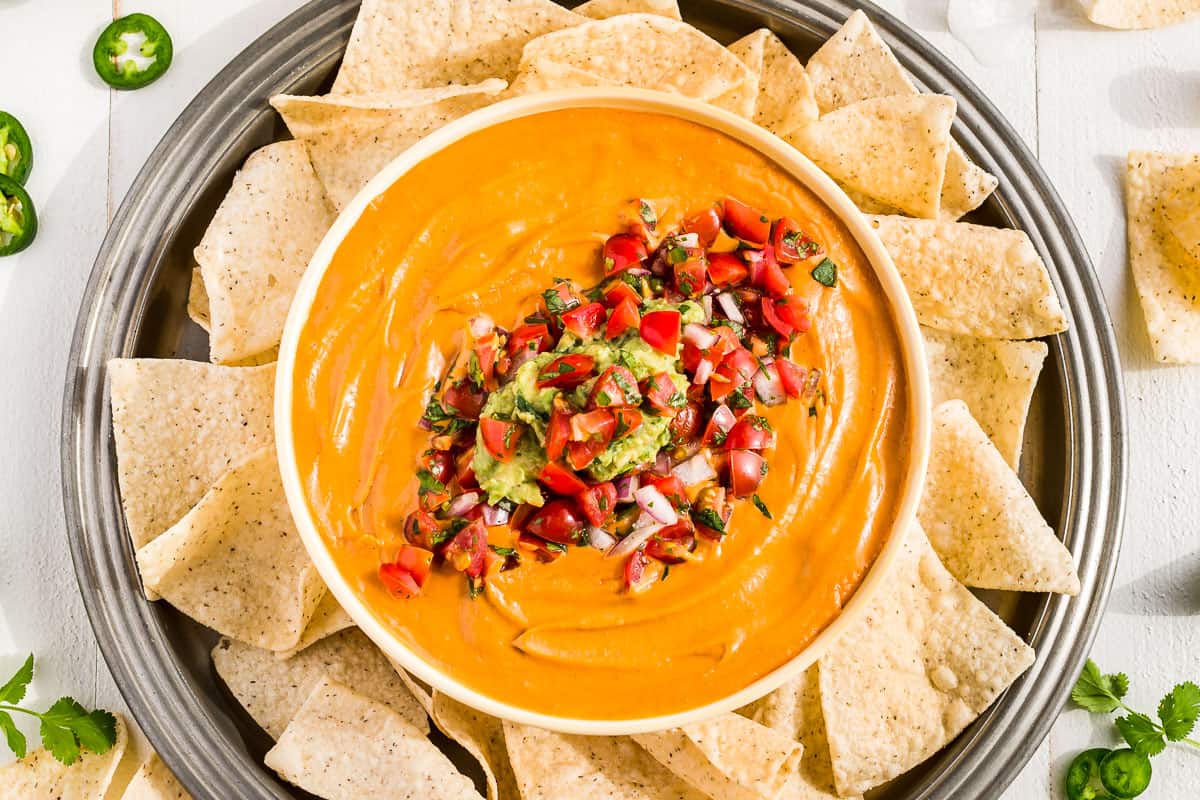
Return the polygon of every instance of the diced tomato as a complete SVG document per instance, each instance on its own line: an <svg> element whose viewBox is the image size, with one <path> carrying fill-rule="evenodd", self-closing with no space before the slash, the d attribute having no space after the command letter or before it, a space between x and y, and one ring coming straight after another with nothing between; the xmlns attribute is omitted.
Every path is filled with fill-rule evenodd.
<svg viewBox="0 0 1200 800"><path fill-rule="evenodd" d="M641 411L635 408L621 407L613 409L614 423L613 439L618 440L629 435L638 429L643 421L643 415Z"/></svg>
<svg viewBox="0 0 1200 800"><path fill-rule="evenodd" d="M744 282L749 277L749 271L745 262L736 253L708 253L708 277L716 287L726 287Z"/></svg>
<svg viewBox="0 0 1200 800"><path fill-rule="evenodd" d="M427 511L419 510L411 513L405 520L403 533L407 543L431 550L440 530L440 525L436 518Z"/></svg>
<svg viewBox="0 0 1200 800"><path fill-rule="evenodd" d="M385 563L380 565L378 572L379 579L389 593L399 599L408 599L418 596L421 591L421 585L412 573L395 563Z"/></svg>
<svg viewBox="0 0 1200 800"><path fill-rule="evenodd" d="M622 280L615 280L605 292L604 297L604 303L610 308L614 308L620 305L622 300L628 300L635 305L635 309L640 306L643 298L631 285Z"/></svg>
<svg viewBox="0 0 1200 800"><path fill-rule="evenodd" d="M647 543L645 549L645 554L649 557L667 564L676 564L697 559L692 552L695 546L695 538L693 524L685 517L675 524L659 530Z"/></svg>
<svg viewBox="0 0 1200 800"><path fill-rule="evenodd" d="M502 349L502 342L499 333L493 329L475 340L473 347L474 358L479 370L478 377L482 379L481 388L487 391L494 391L498 388L497 373L501 371L500 358L507 358Z"/></svg>
<svg viewBox="0 0 1200 800"><path fill-rule="evenodd" d="M454 476L455 472L455 462L452 454L448 451L431 449L425 451L419 459L420 468L426 470L439 482L448 485Z"/></svg>
<svg viewBox="0 0 1200 800"><path fill-rule="evenodd" d="M681 479L673 474L649 479L648 482L667 498L678 511L686 511L690 503Z"/></svg>
<svg viewBox="0 0 1200 800"><path fill-rule="evenodd" d="M607 239L603 247L602 255L605 272L609 274L619 272L628 268L638 266L648 255L644 240L633 234L624 233L611 236Z"/></svg>
<svg viewBox="0 0 1200 800"><path fill-rule="evenodd" d="M770 234L770 221L763 213L744 203L731 197L726 197L723 202L723 222L724 230L731 236L748 243L761 246L766 244Z"/></svg>
<svg viewBox="0 0 1200 800"><path fill-rule="evenodd" d="M501 462L509 462L514 454L525 429L523 425L519 423L483 417L480 421L480 430L484 445L492 457Z"/></svg>
<svg viewBox="0 0 1200 800"><path fill-rule="evenodd" d="M731 377L735 377L735 383L740 383L751 380L760 367L757 360L746 348L738 347L725 356L722 366L730 366L733 371Z"/></svg>
<svg viewBox="0 0 1200 800"><path fill-rule="evenodd" d="M567 443L570 439L571 429L570 421L572 413L564 400L560 396L556 396L553 405L550 419L548 423L544 444L546 449L547 458L552 461L557 461L563 454Z"/></svg>
<svg viewBox="0 0 1200 800"><path fill-rule="evenodd" d="M712 375L707 385L710 396L712 400L719 403L723 402L732 394L743 386L745 382L734 373L733 367L729 364L723 362Z"/></svg>
<svg viewBox="0 0 1200 800"><path fill-rule="evenodd" d="M588 401L589 408L606 407L636 406L640 404L641 398L636 378L628 368L620 365L614 365L609 367L602 373L593 386Z"/></svg>
<svg viewBox="0 0 1200 800"><path fill-rule="evenodd" d="M556 358L539 371L537 385L539 389L554 387L567 389L576 387L588 379L592 374L595 364L595 360L592 356L584 354L571 354Z"/></svg>
<svg viewBox="0 0 1200 800"><path fill-rule="evenodd" d="M811 327L811 319L808 313L808 307L806 302L793 297L785 297L775 301L775 312L778 317L797 331L802 333L808 331Z"/></svg>
<svg viewBox="0 0 1200 800"><path fill-rule="evenodd" d="M804 233L796 221L787 217L782 217L773 224L771 242L779 262L786 264L794 264L798 262L821 254L823 248Z"/></svg>
<svg viewBox="0 0 1200 800"><path fill-rule="evenodd" d="M795 330L792 325L785 321L778 312L778 308L777 301L769 297L764 296L761 301L761 306L763 317L766 322L771 328L782 336L786 337L791 335Z"/></svg>
<svg viewBox="0 0 1200 800"><path fill-rule="evenodd" d="M652 408L664 414L674 414L682 407L686 400L679 392L670 376L662 371L643 380L640 386L642 395Z"/></svg>
<svg viewBox="0 0 1200 800"><path fill-rule="evenodd" d="M571 430L570 439L575 442L594 441L600 441L606 446L611 441L615 427L615 417L610 409L601 408L590 411L576 414L571 419Z"/></svg>
<svg viewBox="0 0 1200 800"><path fill-rule="evenodd" d="M456 460L455 471L455 475L460 488L467 490L473 489L478 487L477 479L473 467L473 463L475 452L474 445L459 454Z"/></svg>
<svg viewBox="0 0 1200 800"><path fill-rule="evenodd" d="M703 295L706 282L706 262L702 255L695 257L690 257L685 261L673 264L674 280L676 290L685 297L694 298Z"/></svg>
<svg viewBox="0 0 1200 800"><path fill-rule="evenodd" d="M706 248L712 246L721 230L722 221L720 211L720 206L715 205L685 218L682 224L683 233L695 233L701 246Z"/></svg>
<svg viewBox="0 0 1200 800"><path fill-rule="evenodd" d="M680 336L681 314L675 310L660 310L650 312L642 317L639 330L641 338L652 347L662 353L675 356Z"/></svg>
<svg viewBox="0 0 1200 800"><path fill-rule="evenodd" d="M689 373L695 373L704 357L704 353L696 346L688 342L684 342L680 352L680 357L681 363L685 371Z"/></svg>
<svg viewBox="0 0 1200 800"><path fill-rule="evenodd" d="M758 285L769 294L775 297L782 297L788 294L792 289L790 281L774 257L772 249L768 247L763 251L765 255L762 264L762 271L758 278Z"/></svg>
<svg viewBox="0 0 1200 800"><path fill-rule="evenodd" d="M588 467L597 456L607 447L607 442L598 439L583 441L570 441L566 447L566 461L573 469L582 470Z"/></svg>
<svg viewBox="0 0 1200 800"><path fill-rule="evenodd" d="M747 414L740 419L729 432L726 438L725 447L730 450L753 450L760 451L774 447L774 435L768 421L763 417L751 414Z"/></svg>
<svg viewBox="0 0 1200 800"><path fill-rule="evenodd" d="M558 318L562 314L587 302L577 291L573 285L568 282L560 280L542 294L542 305L545 312L550 318Z"/></svg>
<svg viewBox="0 0 1200 800"><path fill-rule="evenodd" d="M575 541L579 533L586 525L575 501L563 498L558 498L548 502L534 513L525 527L525 532L545 540L562 544L570 544Z"/></svg>
<svg viewBox="0 0 1200 800"><path fill-rule="evenodd" d="M614 484L608 481L591 486L587 486L578 495L579 504L583 514L590 524L598 527L602 526L611 519L614 513L617 499L617 491Z"/></svg>
<svg viewBox="0 0 1200 800"><path fill-rule="evenodd" d="M560 545L550 546L546 541L527 533L523 533L518 536L517 547L532 553L537 560L543 563L553 562L565 554L565 547Z"/></svg>
<svg viewBox="0 0 1200 800"><path fill-rule="evenodd" d="M420 508L425 511L434 511L451 498L448 485L422 469L417 476L419 482L418 497Z"/></svg>
<svg viewBox="0 0 1200 800"><path fill-rule="evenodd" d="M732 450L729 454L729 465L731 492L734 497L743 498L754 494L758 488L764 476L765 461L760 454L747 450Z"/></svg>
<svg viewBox="0 0 1200 800"><path fill-rule="evenodd" d="M519 354L526 352L537 354L551 349L553 344L548 326L543 323L534 323L520 325L511 332L506 347L509 356L515 360Z"/></svg>
<svg viewBox="0 0 1200 800"><path fill-rule="evenodd" d="M418 585L423 586L431 571L434 553L427 549L410 545L402 545L394 563L411 573Z"/></svg>
<svg viewBox="0 0 1200 800"><path fill-rule="evenodd" d="M485 573L487 565L487 530L482 520L477 519L471 522L454 536L446 546L444 553L446 560L453 568L474 578L482 577Z"/></svg>
<svg viewBox="0 0 1200 800"><path fill-rule="evenodd" d="M588 486L572 471L554 461L550 461L543 468L536 479L548 489L555 494L566 496L573 496L585 490Z"/></svg>
<svg viewBox="0 0 1200 800"><path fill-rule="evenodd" d="M700 405L694 402L688 402L672 419L669 425L672 444L679 445L687 444L696 440L700 433L703 423Z"/></svg>
<svg viewBox="0 0 1200 800"><path fill-rule="evenodd" d="M475 389L465 380L448 383L442 397L442 406L452 410L457 416L467 419L477 419L486 399L486 395L483 391Z"/></svg>
<svg viewBox="0 0 1200 800"><path fill-rule="evenodd" d="M727 527L732 515L732 507L726 496L726 488L719 486L708 486L700 492L693 507L691 517L696 527L697 533L710 539L717 540L721 539L727 531Z"/></svg>
<svg viewBox="0 0 1200 800"><path fill-rule="evenodd" d="M629 299L623 299L613 310L607 322L605 329L605 335L607 339L614 339L632 330L638 330L640 323L640 317L637 305Z"/></svg>
<svg viewBox="0 0 1200 800"><path fill-rule="evenodd" d="M630 233L647 242L651 239L653 232L657 226L658 220L657 214L651 203L644 199L638 198L626 204L621 210L619 216L622 223Z"/></svg>
<svg viewBox="0 0 1200 800"><path fill-rule="evenodd" d="M649 564L646 555L640 550L636 550L631 554L626 562L624 570L624 577L626 588L630 593L636 594L644 592L652 586L656 578L653 572L648 569Z"/></svg>
<svg viewBox="0 0 1200 800"><path fill-rule="evenodd" d="M562 314L563 327L582 339L588 339L593 337L605 327L606 309L600 302L592 302Z"/></svg>
<svg viewBox="0 0 1200 800"><path fill-rule="evenodd" d="M724 444L728 432L722 427L719 415L724 416L732 416L731 410L726 406L721 405L715 410L713 415L709 418L705 426L701 441L704 446L709 447L718 447Z"/></svg>
<svg viewBox="0 0 1200 800"><path fill-rule="evenodd" d="M777 358L775 362L782 385L787 396L795 398L799 397L804 387L807 371L803 368L786 358Z"/></svg>

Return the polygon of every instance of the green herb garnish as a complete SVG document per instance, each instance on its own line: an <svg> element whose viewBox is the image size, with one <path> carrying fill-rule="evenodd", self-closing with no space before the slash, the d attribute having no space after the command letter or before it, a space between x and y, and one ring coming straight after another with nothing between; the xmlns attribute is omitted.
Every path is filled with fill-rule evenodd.
<svg viewBox="0 0 1200 800"><path fill-rule="evenodd" d="M446 491L446 486L440 481L428 470L422 469L417 472L417 478L419 482L419 493L423 494L429 492L440 493Z"/></svg>
<svg viewBox="0 0 1200 800"><path fill-rule="evenodd" d="M691 514L694 520L723 535L726 531L725 522L715 510L706 508L706 509L693 510Z"/></svg>
<svg viewBox="0 0 1200 800"><path fill-rule="evenodd" d="M642 221L647 225L650 230L654 230L657 224L658 220L657 216L652 206L644 200L639 200L639 215Z"/></svg>
<svg viewBox="0 0 1200 800"><path fill-rule="evenodd" d="M79 758L81 749L100 754L107 752L116 742L116 719L110 712L99 710L87 711L80 703L69 697L61 697L44 712L37 712L17 705L23 700L34 673L34 658L31 654L20 668L0 689L0 725L9 748L18 758L24 758L27 751L26 738L14 723L11 713L16 712L37 718L40 722L39 732L43 745L55 759L68 766Z"/></svg>
<svg viewBox="0 0 1200 800"><path fill-rule="evenodd" d="M758 494L754 494L752 497L752 501L754 505L762 515L768 519L773 519L773 515Z"/></svg>
<svg viewBox="0 0 1200 800"><path fill-rule="evenodd" d="M835 263L828 258L825 258L812 270L811 275L817 282L827 287L834 287L837 283L837 267Z"/></svg>
<svg viewBox="0 0 1200 800"><path fill-rule="evenodd" d="M489 548L498 555L506 557L512 557L517 555L517 551L511 547L505 547L494 545L489 545Z"/></svg>

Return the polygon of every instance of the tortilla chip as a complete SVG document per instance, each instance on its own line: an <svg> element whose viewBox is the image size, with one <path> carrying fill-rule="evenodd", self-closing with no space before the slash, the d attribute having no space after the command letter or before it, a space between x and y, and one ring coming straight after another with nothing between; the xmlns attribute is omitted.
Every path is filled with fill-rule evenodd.
<svg viewBox="0 0 1200 800"><path fill-rule="evenodd" d="M191 796L156 754L152 754L139 768L121 796L121 800L191 800Z"/></svg>
<svg viewBox="0 0 1200 800"><path fill-rule="evenodd" d="M949 572L967 586L992 589L1078 594L1080 587L1071 554L1053 532L1012 468L1004 459L962 401L956 400L940 404L934 411L928 474L917 517Z"/></svg>
<svg viewBox="0 0 1200 800"><path fill-rule="evenodd" d="M786 45L770 30L764 28L755 31L730 45L728 49L748 66L759 78L753 118L754 122L776 134L782 136L801 126L818 118L819 114L811 84L803 66Z"/></svg>
<svg viewBox="0 0 1200 800"><path fill-rule="evenodd" d="M457 771L448 758L426 737L426 733L396 711L333 680L323 679L312 691L265 758L265 763L285 780L327 800L461 800L480 797L469 779Z"/></svg>
<svg viewBox="0 0 1200 800"><path fill-rule="evenodd" d="M1051 335L1067 330L1067 322L1044 263L1024 231L950 222L921 220L898 216L876 216L869 219L898 268L921 324L943 331L991 338L1026 339Z"/></svg>
<svg viewBox="0 0 1200 800"><path fill-rule="evenodd" d="M488 800L506 800L520 797L516 779L509 759L504 737L503 724L501 720L473 709L439 692L433 692L431 716L438 728L447 736L461 744L479 763L486 777Z"/></svg>
<svg viewBox="0 0 1200 800"><path fill-rule="evenodd" d="M1142 306L1155 358L1161 362L1200 363L1200 154L1180 154L1134 151L1129 153L1126 182L1126 206L1129 261Z"/></svg>
<svg viewBox="0 0 1200 800"><path fill-rule="evenodd" d="M1119 29L1146 29L1163 27L1181 22L1196 14L1200 14L1200 0L1093 0L1084 3L1088 19L1099 25Z"/></svg>
<svg viewBox="0 0 1200 800"><path fill-rule="evenodd" d="M292 135L307 146L312 165L335 209L340 211L370 179L402 152L428 134L450 122L494 101L506 85L503 81L489 80L478 84L355 96L328 95L317 97L277 95L270 102L282 116Z"/></svg>
<svg viewBox="0 0 1200 800"><path fill-rule="evenodd" d="M577 68L619 85L651 89L673 93L710 103L747 117L751 116L757 89L757 78L746 65L714 40L686 23L653 14L628 14L608 19L591 21L532 40L525 48L521 60L522 72L534 63L553 62Z"/></svg>
<svg viewBox="0 0 1200 800"><path fill-rule="evenodd" d="M922 328L929 371L932 401L935 406L945 401L956 399L964 401L972 414L1011 467L1016 469L1019 462L1026 419L1032 398L1048 349L1044 342L978 338Z"/></svg>
<svg viewBox="0 0 1200 800"><path fill-rule="evenodd" d="M740 713L799 742L802 747L802 757L797 776L800 789L784 796L816 800L838 797L835 786L824 719L820 705L818 668L815 664L803 673L752 704L739 710Z"/></svg>
<svg viewBox="0 0 1200 800"><path fill-rule="evenodd" d="M127 526L135 548L145 545L181 518L232 464L259 448L272 443L274 367L234 368L174 359L114 359L108 362L113 424L120 488Z"/></svg>
<svg viewBox="0 0 1200 800"><path fill-rule="evenodd" d="M794 778L799 768L802 749L794 739L737 714L729 713L707 721L656 733L636 735L631 737L664 766L709 796L737 800L758 800L777 797Z"/></svg>
<svg viewBox="0 0 1200 800"><path fill-rule="evenodd" d="M263 447L229 469L185 516L163 534L137 551L137 562L146 587L195 620L231 638L271 650L293 649L326 590L297 533L282 488L274 446Z"/></svg>
<svg viewBox="0 0 1200 800"><path fill-rule="evenodd" d="M988 707L1035 660L1035 654L1006 624L946 571L919 526L911 526L886 585L881 587L862 617L818 662L821 705L826 725L836 784L841 795L862 793L909 770L941 749Z"/></svg>
<svg viewBox="0 0 1200 800"><path fill-rule="evenodd" d="M587 88L620 85L615 82L573 66L550 61L542 61L523 64L506 93L506 97L523 95L556 89L577 88Z"/></svg>
<svg viewBox="0 0 1200 800"><path fill-rule="evenodd" d="M101 754L84 751L72 765L66 765L56 759L45 749L38 749L22 759L0 767L0 792L6 800L104 800L107 792L127 747L128 733L125 722L117 716L117 739L108 752Z"/></svg>
<svg viewBox="0 0 1200 800"><path fill-rule="evenodd" d="M194 254L200 266L209 309L211 359L217 363L229 363L253 356L278 345L294 291L315 249L335 219L322 186L310 165L305 144L298 141L275 142L252 153L236 176Z"/></svg>
<svg viewBox="0 0 1200 800"><path fill-rule="evenodd" d="M504 721L504 736L512 766L518 782L522 800L610 800L615 797L624 800L706 800L707 796L677 777L628 737L585 736L562 734Z"/></svg>
<svg viewBox="0 0 1200 800"><path fill-rule="evenodd" d="M320 680L327 677L355 687L361 694L389 706L423 731L428 731L427 713L407 689L384 654L358 629L354 628L328 636L287 661L277 659L274 653L225 638L213 648L212 657L217 673L230 691L255 722L274 738L278 738Z"/></svg>
<svg viewBox="0 0 1200 800"><path fill-rule="evenodd" d="M192 270L188 299L187 312L192 321L205 330L209 332L211 322L209 298L205 287L201 270L199 266L195 266Z"/></svg>
<svg viewBox="0 0 1200 800"><path fill-rule="evenodd" d="M327 591L323 596L295 647L275 654L277 658L290 658L322 639L354 626L354 621L342 608L332 593Z"/></svg>
<svg viewBox="0 0 1200 800"><path fill-rule="evenodd" d="M514 73L525 44L540 35L587 21L549 0L363 0L332 90L335 94L367 94L473 83L496 77L507 79Z"/></svg>
<svg viewBox="0 0 1200 800"><path fill-rule="evenodd" d="M841 28L809 60L807 68L818 107L825 113L865 99L895 95L918 94L918 90L864 12L856 10ZM941 191L940 217L951 220L957 219L982 204L998 185L997 179L970 161L957 143L952 141Z"/></svg>
<svg viewBox="0 0 1200 800"><path fill-rule="evenodd" d="M574 13L594 19L603 19L624 14L637 13L653 14L679 20L683 18L677 0L589 0L573 9Z"/></svg>
<svg viewBox="0 0 1200 800"><path fill-rule="evenodd" d="M898 95L860 101L833 111L789 134L787 140L838 181L853 189L914 216L935 218L939 215L940 199L956 104L952 97L940 95Z"/></svg>

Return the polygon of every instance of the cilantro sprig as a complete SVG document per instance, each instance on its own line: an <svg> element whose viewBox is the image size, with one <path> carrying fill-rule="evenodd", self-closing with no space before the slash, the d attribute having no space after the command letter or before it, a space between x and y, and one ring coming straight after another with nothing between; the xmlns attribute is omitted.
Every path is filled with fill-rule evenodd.
<svg viewBox="0 0 1200 800"><path fill-rule="evenodd" d="M1132 749L1150 757L1161 753L1169 742L1176 742L1200 748L1200 741L1189 738L1200 716L1200 686L1190 681L1180 683L1162 698L1157 708L1157 720L1126 705L1123 700L1128 691L1130 681L1124 673L1104 674L1090 658L1071 693L1072 701L1092 713L1106 714L1121 710L1127 713L1113 721L1115 727Z"/></svg>
<svg viewBox="0 0 1200 800"><path fill-rule="evenodd" d="M20 759L27 753L27 740L15 724L11 713L19 713L37 718L40 722L39 732L43 745L54 758L67 765L74 763L79 757L82 750L105 754L116 742L116 719L110 712L99 710L87 711L80 703L69 697L61 697L44 712L38 712L18 705L25 697L27 689L34 676L34 658L31 654L20 668L0 689L0 727L10 750Z"/></svg>

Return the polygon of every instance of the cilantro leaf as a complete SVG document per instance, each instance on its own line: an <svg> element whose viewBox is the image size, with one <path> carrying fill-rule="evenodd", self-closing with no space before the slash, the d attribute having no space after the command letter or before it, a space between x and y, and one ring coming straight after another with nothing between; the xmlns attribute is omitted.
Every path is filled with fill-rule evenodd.
<svg viewBox="0 0 1200 800"><path fill-rule="evenodd" d="M760 513L768 519L773 519L773 516L764 502L757 493L752 496L752 501L755 507L758 509Z"/></svg>
<svg viewBox="0 0 1200 800"><path fill-rule="evenodd" d="M1179 741L1187 737L1193 729L1200 714L1200 687L1191 682L1177 684L1159 703L1158 712L1166 737L1172 741Z"/></svg>
<svg viewBox="0 0 1200 800"><path fill-rule="evenodd" d="M6 712L0 712L0 730L3 730L8 747L19 759L25 757L27 751L26 740L23 734L17 728L11 716Z"/></svg>
<svg viewBox="0 0 1200 800"><path fill-rule="evenodd" d="M1114 723L1120 733L1133 750L1147 756L1153 756L1162 752L1165 748L1166 744L1163 732L1148 716L1136 712L1132 712L1126 716L1116 719Z"/></svg>
<svg viewBox="0 0 1200 800"><path fill-rule="evenodd" d="M815 281L827 287L834 287L837 283L837 265L830 258L825 258L812 270L811 275Z"/></svg>
<svg viewBox="0 0 1200 800"><path fill-rule="evenodd" d="M25 696L27 688L33 677L33 655L31 654L17 671L0 689L0 703L19 703Z"/></svg>
<svg viewBox="0 0 1200 800"><path fill-rule="evenodd" d="M39 729L43 745L57 760L68 766L74 763L78 759L80 752L79 744L73 733L66 728L43 719Z"/></svg>
<svg viewBox="0 0 1200 800"><path fill-rule="evenodd" d="M1110 713L1121 706L1120 700L1128 690L1128 678L1122 673L1111 675L1103 675L1093 660L1089 658L1071 693L1071 698L1076 704L1092 713Z"/></svg>

